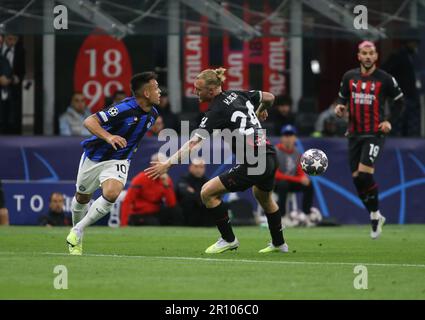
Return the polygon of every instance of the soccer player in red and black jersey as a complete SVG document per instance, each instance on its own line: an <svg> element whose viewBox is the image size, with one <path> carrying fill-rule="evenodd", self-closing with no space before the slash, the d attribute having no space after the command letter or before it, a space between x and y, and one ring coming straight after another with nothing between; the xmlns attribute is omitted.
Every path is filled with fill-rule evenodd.
<svg viewBox="0 0 425 320"><path fill-rule="evenodd" d="M374 42L364 41L358 45L358 59L360 63L360 68L352 69L345 73L342 80L335 110L337 116L342 117L348 110L349 118L348 130L349 148L349 160L354 184L359 196L366 208L370 213L371 224L372 228L371 235L372 239L376 239L381 233L385 219L379 212L378 187L374 179L374 164L383 146L385 137L391 130L393 123L399 119L404 107L403 94L394 77L375 66L378 56ZM388 98L392 100L391 115L385 115L385 103Z"/></svg>
<svg viewBox="0 0 425 320"><path fill-rule="evenodd" d="M221 196L229 192L242 191L252 187L254 196L265 211L272 241L266 248L260 250L259 253L280 252L288 252L288 247L283 236L280 210L272 196L274 187L274 178L278 165L275 149L267 140L259 121L263 121L268 117L267 109L273 105L274 97L271 93L257 90L247 91L231 90L223 91L222 86L225 80L225 68L206 69L197 76L194 84L195 92L198 96L200 102L209 102L209 108L202 120L195 135L165 162L152 162L152 166L145 170L151 178L155 178L168 171L171 166L190 154L192 150L217 129L225 130L229 128L243 143L232 144L232 149L240 163L226 172L212 179L202 186L201 198L211 216L215 218L216 224L221 236L217 242L207 248L205 252L213 254L235 249L239 247L239 242L233 231L225 204L221 201ZM258 163L252 165L248 157L251 150L259 155ZM257 164L262 166L263 170L256 172L252 170Z"/></svg>

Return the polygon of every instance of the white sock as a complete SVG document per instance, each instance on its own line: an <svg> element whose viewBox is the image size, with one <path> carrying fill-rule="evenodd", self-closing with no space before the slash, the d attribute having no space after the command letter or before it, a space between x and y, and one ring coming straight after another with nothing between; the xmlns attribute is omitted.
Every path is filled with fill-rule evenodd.
<svg viewBox="0 0 425 320"><path fill-rule="evenodd" d="M88 203L86 204L82 204L77 201L75 197L73 197L71 205L72 217L73 226L74 226L83 219L88 210Z"/></svg>
<svg viewBox="0 0 425 320"><path fill-rule="evenodd" d="M79 222L78 221L77 225L74 227L82 231L88 226L94 223L109 213L111 208L114 203L108 201L102 196L100 196L91 206L86 216Z"/></svg>
<svg viewBox="0 0 425 320"><path fill-rule="evenodd" d="M378 211L372 211L370 214L370 219L373 220L378 220L381 216L379 209Z"/></svg>

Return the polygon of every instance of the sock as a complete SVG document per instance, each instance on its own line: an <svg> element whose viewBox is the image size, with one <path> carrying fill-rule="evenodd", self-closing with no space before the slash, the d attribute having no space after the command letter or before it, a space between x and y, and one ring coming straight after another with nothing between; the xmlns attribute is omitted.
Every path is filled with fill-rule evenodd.
<svg viewBox="0 0 425 320"><path fill-rule="evenodd" d="M79 222L78 221L77 225L74 227L82 231L88 226L94 223L109 213L113 203L108 201L102 196L100 196L91 206L88 212L84 218Z"/></svg>
<svg viewBox="0 0 425 320"><path fill-rule="evenodd" d="M376 232L380 216L381 216L379 210L378 211L374 211L370 213L371 224L372 228L373 231Z"/></svg>
<svg viewBox="0 0 425 320"><path fill-rule="evenodd" d="M285 241L283 235L281 219L281 214L279 210L273 213L266 213L266 215L268 223L269 230L272 238L272 242L275 247L279 246L285 243Z"/></svg>
<svg viewBox="0 0 425 320"><path fill-rule="evenodd" d="M235 240L235 236L232 229L225 204L222 201L217 207L211 208L207 208L207 211L214 217L216 225L223 239L227 241L228 242L232 242Z"/></svg>
<svg viewBox="0 0 425 320"><path fill-rule="evenodd" d="M79 203L76 199L77 198L73 197L71 205L72 217L73 226L74 226L80 221L83 219L88 210L88 203L84 204Z"/></svg>
<svg viewBox="0 0 425 320"><path fill-rule="evenodd" d="M370 219L373 220L378 220L381 216L380 211L378 210L376 211L372 211L370 214Z"/></svg>
<svg viewBox="0 0 425 320"><path fill-rule="evenodd" d="M367 210L371 213L371 212L375 212L379 210L379 196L378 187L373 178L373 175L368 173L360 172L358 176L353 179L355 185L359 196Z"/></svg>

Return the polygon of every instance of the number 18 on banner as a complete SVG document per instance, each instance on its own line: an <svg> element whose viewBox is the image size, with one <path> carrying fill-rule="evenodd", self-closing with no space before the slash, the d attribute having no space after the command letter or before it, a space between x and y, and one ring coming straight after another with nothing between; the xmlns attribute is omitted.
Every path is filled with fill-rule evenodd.
<svg viewBox="0 0 425 320"><path fill-rule="evenodd" d="M125 91L127 95L130 95L130 89L129 85L132 74L131 61L127 50L123 42L107 35L91 35L86 38L79 51L75 65L74 74L74 90L83 93L87 100L87 104L92 113L96 112L104 107L105 103L105 97L111 97L117 90L121 90Z"/></svg>

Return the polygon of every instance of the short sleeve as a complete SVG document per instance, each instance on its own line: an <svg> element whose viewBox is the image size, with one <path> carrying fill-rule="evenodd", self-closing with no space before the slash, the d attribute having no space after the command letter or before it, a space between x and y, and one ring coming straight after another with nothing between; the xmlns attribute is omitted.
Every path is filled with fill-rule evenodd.
<svg viewBox="0 0 425 320"><path fill-rule="evenodd" d="M337 102L339 104L346 104L349 98L350 93L349 86L349 77L348 73L345 73L340 84L340 88L338 93Z"/></svg>
<svg viewBox="0 0 425 320"><path fill-rule="evenodd" d="M262 91L258 90L251 90L246 92L247 95L249 100L251 101L254 106L258 106L262 100Z"/></svg>
<svg viewBox="0 0 425 320"><path fill-rule="evenodd" d="M129 115L132 111L131 112L131 107L126 104L127 103L121 103L123 104L114 105L106 108L96 113L97 118L101 121L102 124L113 124L117 123Z"/></svg>

